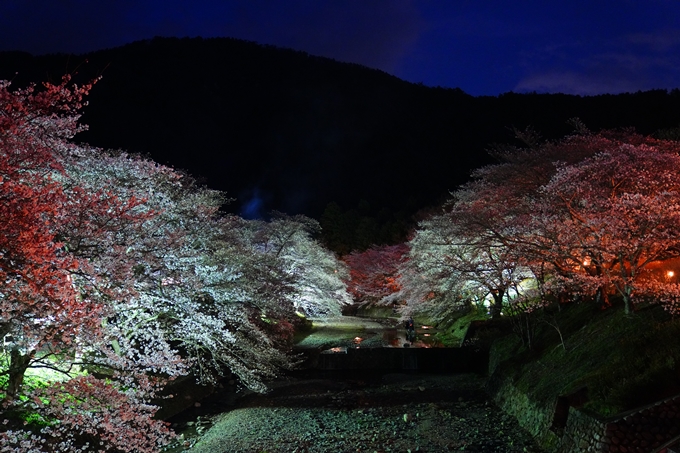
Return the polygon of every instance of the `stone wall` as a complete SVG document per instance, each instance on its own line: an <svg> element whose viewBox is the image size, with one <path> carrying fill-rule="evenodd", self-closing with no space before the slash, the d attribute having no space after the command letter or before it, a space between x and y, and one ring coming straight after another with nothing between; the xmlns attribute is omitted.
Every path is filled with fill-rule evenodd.
<svg viewBox="0 0 680 453"><path fill-rule="evenodd" d="M569 407L565 427L556 427L554 423L557 401L551 404L542 405L532 401L514 386L510 380L507 379L490 390L498 405L506 412L516 417L521 426L532 434L543 448L554 453L577 453L586 452L609 453L650 453L662 447L680 434L680 396L667 399L607 419L603 419L577 408Z"/></svg>
<svg viewBox="0 0 680 453"><path fill-rule="evenodd" d="M516 418L521 426L536 438L540 446L549 451L553 451L559 442L559 437L550 429L552 422L552 416L555 410L555 403L544 406L540 405L529 399L525 393L517 389L513 384L509 378L503 381L496 383L495 388L490 388L490 393L497 404L507 413Z"/></svg>
<svg viewBox="0 0 680 453"><path fill-rule="evenodd" d="M604 443L604 451L610 453L647 453L660 447L680 434L680 395L653 404L608 421Z"/></svg>
<svg viewBox="0 0 680 453"><path fill-rule="evenodd" d="M567 423L556 446L556 450L560 453L601 452L607 451L604 441L606 433L607 423L578 409L571 407L569 409Z"/></svg>

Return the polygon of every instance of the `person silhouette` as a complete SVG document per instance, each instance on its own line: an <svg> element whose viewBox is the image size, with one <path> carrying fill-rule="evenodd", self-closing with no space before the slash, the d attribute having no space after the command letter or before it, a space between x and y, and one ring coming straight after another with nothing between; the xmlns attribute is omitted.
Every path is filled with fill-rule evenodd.
<svg viewBox="0 0 680 453"><path fill-rule="evenodd" d="M406 333L406 337L408 341L412 343L415 339L415 328L414 321L412 317L410 317L405 321Z"/></svg>

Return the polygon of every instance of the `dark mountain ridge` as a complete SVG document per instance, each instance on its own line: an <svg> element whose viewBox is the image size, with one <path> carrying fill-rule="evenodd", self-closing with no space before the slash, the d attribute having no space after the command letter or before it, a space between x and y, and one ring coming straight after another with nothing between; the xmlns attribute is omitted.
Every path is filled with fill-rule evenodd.
<svg viewBox="0 0 680 453"><path fill-rule="evenodd" d="M34 56L20 52L0 52L0 79L9 79L18 87L30 82L57 81L67 72L79 83L103 75L92 91L82 121L91 127L77 139L105 148L119 148L148 155L156 161L185 169L208 185L238 199L231 210L277 210L319 217L327 203L334 200L344 207L356 206L361 198L372 206L399 210L408 204L410 210L435 204L467 179L471 169L491 162L485 150L492 142L510 142L509 126L521 128L531 125L549 140L569 133L568 118L578 117L591 129L633 127L644 134L680 125L680 91L657 90L627 94L586 97L557 94L506 94L496 97L471 97L459 89L432 88L406 82L380 71L294 51L228 38L156 38L82 55L56 55Z"/></svg>

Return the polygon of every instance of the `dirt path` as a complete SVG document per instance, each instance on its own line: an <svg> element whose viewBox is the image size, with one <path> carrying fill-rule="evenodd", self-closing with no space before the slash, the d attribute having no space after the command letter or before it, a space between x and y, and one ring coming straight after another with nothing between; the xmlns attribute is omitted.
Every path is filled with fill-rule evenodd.
<svg viewBox="0 0 680 453"><path fill-rule="evenodd" d="M484 378L474 375L443 375L390 374L362 379L291 379L276 383L269 395L247 395L240 399L231 411L218 415L202 418L205 430L194 447L185 451L200 453L274 453L415 452L438 452L457 451L480 452L539 452L531 437L517 426L516 422L487 400L483 391ZM192 443L197 439L187 439L187 443Z"/></svg>

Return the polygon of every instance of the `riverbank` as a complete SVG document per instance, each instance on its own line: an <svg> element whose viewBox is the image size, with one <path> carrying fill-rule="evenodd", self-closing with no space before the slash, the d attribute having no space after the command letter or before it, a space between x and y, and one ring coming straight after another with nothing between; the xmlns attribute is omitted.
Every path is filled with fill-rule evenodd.
<svg viewBox="0 0 680 453"><path fill-rule="evenodd" d="M516 416L520 424L532 432L546 450L565 452L594 451L647 453L680 435L680 412L673 409L680 394L680 342L680 321L657 304L638 305L633 313L626 314L620 301L615 301L613 306L603 308L591 303L567 303L535 311L521 319L526 327L523 338L517 335L517 325L512 318L477 326L475 336L481 340L494 339L490 350L488 391L505 411Z"/></svg>
<svg viewBox="0 0 680 453"><path fill-rule="evenodd" d="M344 379L302 379L291 378L274 383L272 391L266 395L251 394L241 397L232 409L222 414L201 417L206 429L193 448L185 450L194 453L285 453L402 452L437 452L456 451L479 452L541 452L528 432L520 428L513 418L505 414L486 398L484 390L485 378L474 374L440 375L406 374L388 374ZM184 439L190 444L196 439Z"/></svg>

